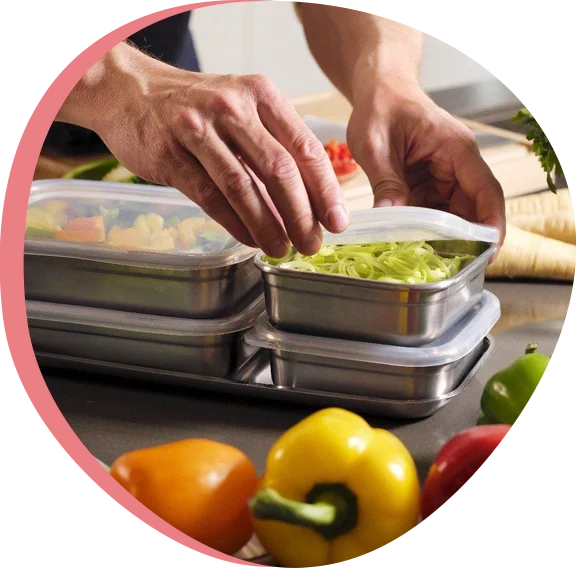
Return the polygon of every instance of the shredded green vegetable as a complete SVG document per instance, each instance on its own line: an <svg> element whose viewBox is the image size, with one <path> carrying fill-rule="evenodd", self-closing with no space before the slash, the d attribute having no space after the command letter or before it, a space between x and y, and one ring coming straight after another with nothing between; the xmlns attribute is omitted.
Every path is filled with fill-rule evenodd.
<svg viewBox="0 0 576 571"><path fill-rule="evenodd" d="M474 257L467 255L462 256L444 257L438 254L430 244L422 241L405 243L379 243L363 245L342 245L332 246L324 245L315 256L305 256L293 251L282 259L274 259L264 255L264 260L270 264L282 268L367 279L394 283L419 284L436 282L451 278L461 270L464 261L468 261Z"/></svg>

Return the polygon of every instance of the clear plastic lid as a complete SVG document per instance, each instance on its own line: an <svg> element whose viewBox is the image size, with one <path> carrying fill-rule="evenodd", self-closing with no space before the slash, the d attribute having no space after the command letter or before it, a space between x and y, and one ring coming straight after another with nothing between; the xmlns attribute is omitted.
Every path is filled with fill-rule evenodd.
<svg viewBox="0 0 576 571"><path fill-rule="evenodd" d="M500 317L500 304L497 297L492 293L485 291L480 301L473 310L457 323L440 338L434 342L421 347L405 347L328 338L291 333L278 330L271 325L265 314L258 319L253 329L246 333L245 340L251 346L273 350L279 350L295 353L393 366L403 366L422 367L439 366L459 360L471 352L491 330Z"/></svg>
<svg viewBox="0 0 576 571"><path fill-rule="evenodd" d="M149 185L108 183L103 181L58 180L34 181L31 190L26 225L25 253L42 254L110 262L126 265L180 269L195 269L223 267L242 262L255 255L257 251L238 242L218 224L205 215L201 209L175 189Z"/></svg>
<svg viewBox="0 0 576 571"><path fill-rule="evenodd" d="M351 213L349 228L339 234L334 234L324 231L324 243L333 245L344 244L359 244L381 242L408 242L412 241L457 240L491 243L497 243L499 239L499 231L496 227L472 223L450 213L432 209L416 207L383 207L356 211Z"/></svg>
<svg viewBox="0 0 576 571"><path fill-rule="evenodd" d="M214 319L193 319L170 317L142 314L113 310L34 301L26 301L28 321L32 324L36 321L45 325L48 323L74 325L81 329L91 330L97 328L118 330L145 335L156 336L160 335L173 337L219 335L229 334L245 330L252 327L257 318L265 313L265 305L264 296L260 295L242 311L226 317Z"/></svg>

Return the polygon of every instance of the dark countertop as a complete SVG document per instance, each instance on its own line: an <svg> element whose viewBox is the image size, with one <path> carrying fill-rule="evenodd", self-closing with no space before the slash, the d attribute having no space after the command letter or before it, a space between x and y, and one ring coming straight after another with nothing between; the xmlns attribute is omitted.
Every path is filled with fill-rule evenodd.
<svg viewBox="0 0 576 571"><path fill-rule="evenodd" d="M240 448L248 454L259 472L263 471L268 450L283 432L312 412L310 408L255 399L191 390L148 385L136 387L132 381L53 369L43 371L53 398L72 428L93 455L108 464L128 450L191 437L200 437L218 440ZM541 352L551 355L559 337L572 293L572 284L493 282L487 283L487 288L498 296L502 305L502 317L492 333L496 341L494 354L466 390L435 416L419 421L400 421L374 417L365 417L373 426L390 429L404 442L416 461L420 476L424 478L433 458L445 442L460 431L475 424L479 413L479 400L484 383L496 372L521 355L528 342L538 342ZM501 126L509 127L508 117L522 104L499 82L487 82L476 86L468 86L431 94L438 104L455 114L486 121Z"/></svg>
<svg viewBox="0 0 576 571"><path fill-rule="evenodd" d="M273 443L285 430L312 412L311 408L194 390L145 385L136 387L133 381L53 370L44 370L45 379L56 402L66 419L82 441L97 458L107 463L128 450L191 437L209 438L228 443L246 451L260 472L264 469L266 454ZM479 411L479 399L483 385L496 371L504 367L521 354L529 342L537 341L543 353L551 354L557 342L567 310L572 290L572 285L490 282L487 288L500 298L504 315L493 332L496 342L494 354L466 391L434 416L420 421L402 421L366 416L371 425L389 429L399 436L415 458L422 479L425 475L435 455L444 442L464 428L474 425Z"/></svg>

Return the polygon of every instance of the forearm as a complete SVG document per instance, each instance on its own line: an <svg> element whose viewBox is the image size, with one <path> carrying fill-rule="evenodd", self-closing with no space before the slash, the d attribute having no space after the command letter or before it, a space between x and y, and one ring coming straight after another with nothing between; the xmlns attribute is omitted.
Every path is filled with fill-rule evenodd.
<svg viewBox="0 0 576 571"><path fill-rule="evenodd" d="M131 93L142 93L146 91L145 83L147 74L141 73L145 68L159 63L125 43L121 43L111 50L89 69L72 90L56 116L56 120L81 126L98 132L103 129L120 114L128 103Z"/></svg>
<svg viewBox="0 0 576 571"><path fill-rule="evenodd" d="M351 102L365 90L373 88L372 79L379 83L398 83L408 87L417 86L422 43L422 34L416 30L390 20L358 11L317 4L299 3L298 10L310 49L316 60L326 75L334 84Z"/></svg>

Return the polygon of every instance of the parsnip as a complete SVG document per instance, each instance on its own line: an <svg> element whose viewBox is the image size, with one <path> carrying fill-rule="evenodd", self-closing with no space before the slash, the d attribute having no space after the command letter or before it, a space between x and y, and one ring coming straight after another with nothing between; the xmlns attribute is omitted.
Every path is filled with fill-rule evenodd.
<svg viewBox="0 0 576 571"><path fill-rule="evenodd" d="M576 244L576 227L574 213L570 210L563 210L543 216L539 214L529 215L518 215L509 217L509 222L519 228L553 239L572 244Z"/></svg>
<svg viewBox="0 0 576 571"><path fill-rule="evenodd" d="M514 198L506 200L506 215L510 218L520 215L539 215L543 217L559 211L568 211L573 212L572 203L568 189L558 189L557 194L547 191Z"/></svg>
<svg viewBox="0 0 576 571"><path fill-rule="evenodd" d="M576 268L576 245L569 244L526 231L509 224L508 223L506 240L496 261L487 268L487 277L535 278L540 279L549 279L563 281L573 281Z"/></svg>

